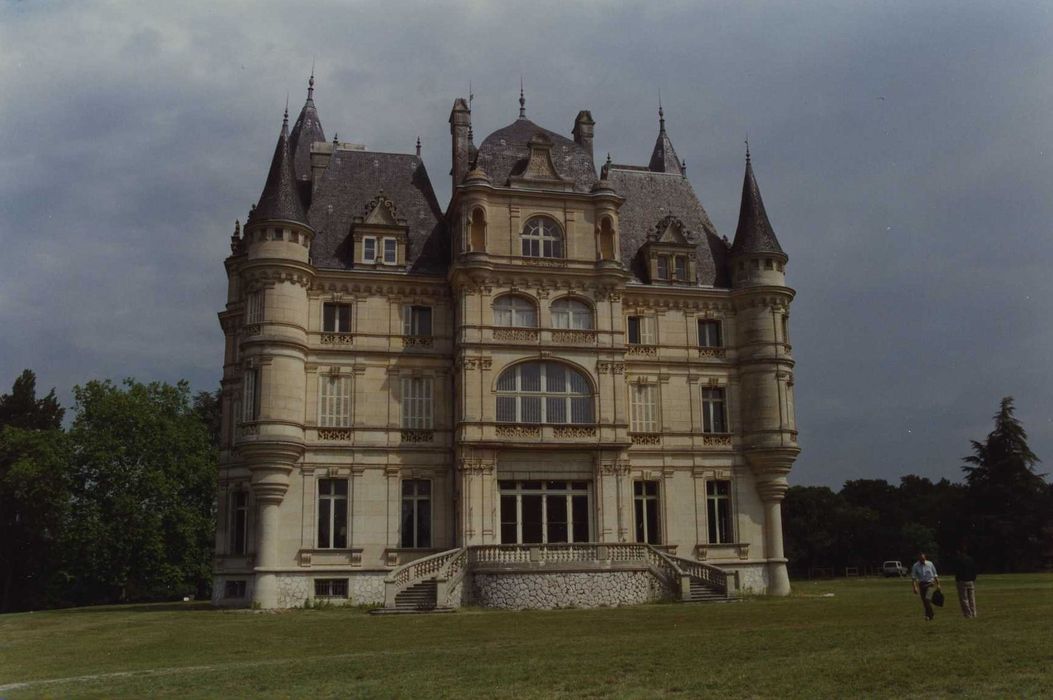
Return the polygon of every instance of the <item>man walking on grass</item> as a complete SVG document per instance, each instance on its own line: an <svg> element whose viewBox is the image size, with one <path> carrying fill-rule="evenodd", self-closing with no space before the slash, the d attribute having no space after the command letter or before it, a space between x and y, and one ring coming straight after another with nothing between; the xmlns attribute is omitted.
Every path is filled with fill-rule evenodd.
<svg viewBox="0 0 1053 700"><path fill-rule="evenodd" d="M932 562L928 561L924 552L920 552L911 570L913 592L920 595L924 609L926 620L930 621L934 619L934 612L929 593L931 589L940 590L940 585L936 569Z"/></svg>
<svg viewBox="0 0 1053 700"><path fill-rule="evenodd" d="M973 618L977 617L975 595L975 584L977 576L977 565L975 561L968 553L963 543L954 561L955 566L954 571L959 601L962 613L965 618Z"/></svg>

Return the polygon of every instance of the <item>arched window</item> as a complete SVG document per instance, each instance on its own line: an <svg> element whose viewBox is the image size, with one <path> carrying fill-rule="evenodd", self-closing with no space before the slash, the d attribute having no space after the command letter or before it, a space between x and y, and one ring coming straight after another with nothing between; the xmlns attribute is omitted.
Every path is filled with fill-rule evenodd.
<svg viewBox="0 0 1053 700"><path fill-rule="evenodd" d="M551 304L552 322L553 328L562 329L591 330L593 326L593 317L591 308L583 302L572 298L563 298L555 301Z"/></svg>
<svg viewBox="0 0 1053 700"><path fill-rule="evenodd" d="M546 217L533 217L527 221L521 235L522 247L522 255L529 257L563 258L563 242L562 231L556 222Z"/></svg>
<svg viewBox="0 0 1053 700"><path fill-rule="evenodd" d="M614 260L614 232L610 217L604 217L601 223L600 232L600 256L601 260Z"/></svg>
<svg viewBox="0 0 1053 700"><path fill-rule="evenodd" d="M495 326L510 327L521 327L536 328L538 324L537 308L531 301L523 297L512 295L506 295L497 299L493 305Z"/></svg>
<svg viewBox="0 0 1053 700"><path fill-rule="evenodd" d="M591 424L595 423L593 398L590 384L584 374L568 366L553 362L525 362L509 368L500 375L497 385L497 421L505 423Z"/></svg>
<svg viewBox="0 0 1053 700"><path fill-rule="evenodd" d="M486 224L484 211L478 208L473 211L470 226L470 250L473 252L485 252Z"/></svg>

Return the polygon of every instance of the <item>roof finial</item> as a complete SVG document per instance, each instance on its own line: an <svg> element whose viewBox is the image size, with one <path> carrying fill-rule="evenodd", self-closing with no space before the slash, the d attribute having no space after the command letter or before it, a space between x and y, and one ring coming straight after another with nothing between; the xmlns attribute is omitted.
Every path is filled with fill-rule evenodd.
<svg viewBox="0 0 1053 700"><path fill-rule="evenodd" d="M520 94L519 101L520 107L519 114L519 118L525 118L525 101L523 81L523 77L521 74L520 83Z"/></svg>
<svg viewBox="0 0 1053 700"><path fill-rule="evenodd" d="M339 144L338 137L338 133L334 132L333 144L334 148L335 149Z"/></svg>
<svg viewBox="0 0 1053 700"><path fill-rule="evenodd" d="M419 158L421 155L421 141L420 136L418 136L416 142L416 156Z"/></svg>
<svg viewBox="0 0 1053 700"><path fill-rule="evenodd" d="M471 113L472 105L474 98L474 94L472 88L472 82L473 81L469 80L468 103L468 107L469 113Z"/></svg>
<svg viewBox="0 0 1053 700"><path fill-rule="evenodd" d="M286 100L283 119L283 127L287 127L288 123L288 113L289 93L287 92Z"/></svg>
<svg viewBox="0 0 1053 700"><path fill-rule="evenodd" d="M312 63L311 72L308 83L308 100L312 100L315 81L314 75L315 65L315 61L312 57Z"/></svg>
<svg viewBox="0 0 1053 700"><path fill-rule="evenodd" d="M662 105L661 94L660 89L658 93L658 97L660 124L660 133L664 133L665 131L664 110Z"/></svg>
<svg viewBox="0 0 1053 700"><path fill-rule="evenodd" d="M746 150L746 160L749 164L751 157L749 144L748 133L747 131L746 137L744 142Z"/></svg>

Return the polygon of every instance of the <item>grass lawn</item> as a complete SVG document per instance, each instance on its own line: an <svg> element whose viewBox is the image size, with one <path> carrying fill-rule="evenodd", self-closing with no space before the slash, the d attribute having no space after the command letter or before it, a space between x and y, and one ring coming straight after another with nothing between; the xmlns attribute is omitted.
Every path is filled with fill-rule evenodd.
<svg viewBox="0 0 1053 700"><path fill-rule="evenodd" d="M908 581L867 579L796 583L794 596L782 599L755 598L732 604L662 604L616 609L510 612L469 609L448 615L372 617L353 609L304 610L281 613L213 610L196 604L106 607L0 616L0 698L45 697L245 696L508 697L643 697L667 695L722 697L902 697L907 696L1032 697L1053 695L1053 575L981 576L977 593L979 618L965 621L958 611L952 583L946 586L947 606L928 624Z"/></svg>

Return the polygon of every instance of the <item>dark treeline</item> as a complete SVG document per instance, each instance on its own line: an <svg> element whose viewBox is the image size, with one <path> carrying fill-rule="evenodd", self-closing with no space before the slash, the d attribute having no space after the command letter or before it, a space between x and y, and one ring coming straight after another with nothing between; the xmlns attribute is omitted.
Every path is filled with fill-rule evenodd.
<svg viewBox="0 0 1053 700"><path fill-rule="evenodd" d="M920 476L904 476L897 486L880 479L847 481L838 493L827 487L799 486L789 488L783 506L784 540L791 573L803 577L815 568L830 568L842 573L844 567L877 567L885 560L900 560L908 567L918 551L925 551L933 561L953 567L954 558L964 550L987 572L1035 571L1053 564L1053 487L1034 471L1038 460L1028 446L1026 432L1014 416L1012 398L1004 398L994 419L995 427L983 442L972 441L972 454L963 458L963 483L943 479L935 483Z"/></svg>
<svg viewBox="0 0 1053 700"><path fill-rule="evenodd" d="M10 393L0 395L0 611L140 600L154 600L208 594L213 549L215 484L217 469L217 396L206 391L192 397L187 384L94 381L74 388L73 416L68 430L63 427L64 412L53 391L37 399L35 374L28 369L17 378Z"/></svg>

